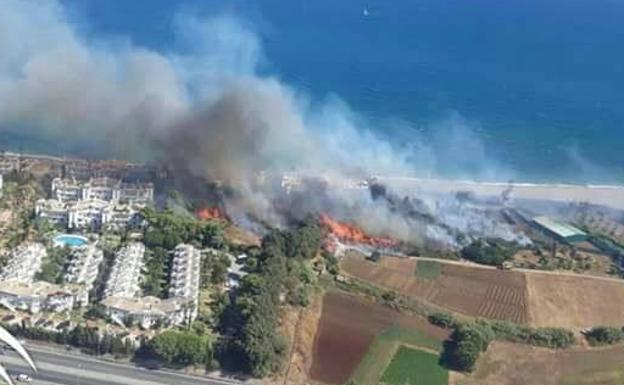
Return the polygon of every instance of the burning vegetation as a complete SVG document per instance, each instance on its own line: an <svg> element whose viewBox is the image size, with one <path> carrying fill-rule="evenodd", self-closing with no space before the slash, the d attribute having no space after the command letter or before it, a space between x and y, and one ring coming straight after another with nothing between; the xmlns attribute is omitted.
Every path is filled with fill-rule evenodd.
<svg viewBox="0 0 624 385"><path fill-rule="evenodd" d="M398 241L388 238L380 237L376 237L368 235L358 227L337 220L324 213L320 214L320 222L332 235L342 242L366 245L378 248L392 248L398 246Z"/></svg>
<svg viewBox="0 0 624 385"><path fill-rule="evenodd" d="M210 207L206 206L201 208L197 209L196 213L196 217L200 220L227 220L227 217L224 212L218 206L214 206Z"/></svg>

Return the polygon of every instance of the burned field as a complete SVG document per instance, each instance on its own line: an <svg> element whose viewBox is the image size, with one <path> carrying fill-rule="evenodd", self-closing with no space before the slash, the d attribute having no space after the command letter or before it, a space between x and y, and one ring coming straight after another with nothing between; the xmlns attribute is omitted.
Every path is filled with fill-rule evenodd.
<svg viewBox="0 0 624 385"><path fill-rule="evenodd" d="M385 330L393 326L417 330L433 338L441 341L448 337L449 332L430 325L426 320L419 318L400 314L382 306L351 295L335 292L328 292L323 299L323 305L314 347L314 357L310 372L310 376L313 380L330 384L342 384L348 381L368 351L375 338Z"/></svg>
<svg viewBox="0 0 624 385"><path fill-rule="evenodd" d="M405 295L441 307L467 315L523 323L529 323L528 300L525 275L522 273L443 263L440 275L434 279L424 279L417 274L418 269L417 260L387 257L376 263L371 262L353 254L344 257L341 263L341 270L348 275L390 289L396 290Z"/></svg>

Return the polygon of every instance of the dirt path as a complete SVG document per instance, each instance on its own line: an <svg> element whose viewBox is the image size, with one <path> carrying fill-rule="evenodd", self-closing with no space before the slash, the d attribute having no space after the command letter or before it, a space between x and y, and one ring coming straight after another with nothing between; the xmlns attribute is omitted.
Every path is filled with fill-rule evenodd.
<svg viewBox="0 0 624 385"><path fill-rule="evenodd" d="M554 271L541 270L517 268L515 268L508 271L523 273L529 275L546 275L563 276L576 277L599 280L606 281L616 282L624 285L624 279L612 277L605 277L586 274L582 274L571 272L558 270ZM499 270L498 267L479 264L464 260L449 260L426 257L409 257L418 260L424 260L438 262L442 264L454 265L475 268L494 270Z"/></svg>

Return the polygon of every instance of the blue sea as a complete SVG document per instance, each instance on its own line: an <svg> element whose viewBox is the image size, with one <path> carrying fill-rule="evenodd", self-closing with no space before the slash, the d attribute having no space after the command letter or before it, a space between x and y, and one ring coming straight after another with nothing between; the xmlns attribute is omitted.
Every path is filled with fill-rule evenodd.
<svg viewBox="0 0 624 385"><path fill-rule="evenodd" d="M66 4L87 21L92 31L129 36L135 43L166 50L174 40L170 26L174 13L181 9L194 10L208 15L223 12L238 15L250 22L261 36L265 55L264 72L278 76L286 82L321 100L331 94L337 95L371 122L404 121L393 130L381 124L380 135L405 143L416 137L434 137L439 122L458 116L481 141L487 158L495 159L511 171L516 180L542 182L624 183L624 0L474 0L313 0L204 1L138 0L130 2L119 0L66 0ZM458 160L442 171L450 175L462 172L462 148L449 149L449 158Z"/></svg>

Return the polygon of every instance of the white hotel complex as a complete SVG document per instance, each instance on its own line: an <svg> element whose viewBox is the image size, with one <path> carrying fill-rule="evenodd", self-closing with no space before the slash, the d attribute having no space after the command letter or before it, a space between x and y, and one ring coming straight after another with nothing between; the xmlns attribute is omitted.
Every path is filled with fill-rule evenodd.
<svg viewBox="0 0 624 385"><path fill-rule="evenodd" d="M108 314L116 323L124 324L129 321L147 328L160 324L167 325L176 325L192 321L197 317L198 307L199 277L200 251L191 245L182 244L177 246L174 252L169 293L169 298L161 299L154 297L138 297L142 257L136 252L130 256L118 256L109 283L106 288L105 298L102 302L106 309ZM125 266L126 273L122 274L115 269L118 263L120 267Z"/></svg>
<svg viewBox="0 0 624 385"><path fill-rule="evenodd" d="M102 229L120 230L139 225L141 221L139 213L144 206L153 200L153 184L130 184L108 178L98 178L83 182L72 179L55 178L52 182L52 199L42 199L37 202L35 210L37 217L46 219L51 223L64 226L70 229L88 229L95 231Z"/></svg>
<svg viewBox="0 0 624 385"><path fill-rule="evenodd" d="M67 179L55 178L52 182L52 197L61 202L72 202L84 200L100 200L110 202L133 203L147 203L153 201L153 185L150 183L124 183L119 180L108 178L93 178L85 182L72 179Z"/></svg>

